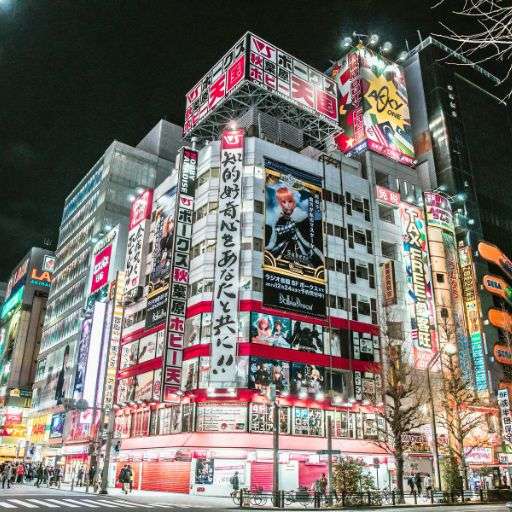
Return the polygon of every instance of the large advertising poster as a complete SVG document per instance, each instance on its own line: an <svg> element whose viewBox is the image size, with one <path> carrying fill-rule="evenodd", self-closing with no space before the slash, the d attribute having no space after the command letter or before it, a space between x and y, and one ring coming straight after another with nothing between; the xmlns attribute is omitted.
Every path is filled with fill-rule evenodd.
<svg viewBox="0 0 512 512"><path fill-rule="evenodd" d="M215 259L215 275L212 323L211 362L209 377L210 383L219 387L232 387L236 380L236 355L237 351L239 282L240 273L242 198L242 183L244 148L244 129L223 131L221 141L221 149L218 217Z"/></svg>
<svg viewBox="0 0 512 512"><path fill-rule="evenodd" d="M156 199L154 205L152 266L150 275L148 295L156 294L161 290L168 287L171 268L174 234L177 186L173 186L168 190Z"/></svg>
<svg viewBox="0 0 512 512"><path fill-rule="evenodd" d="M460 246L458 249L458 256L461 275L462 291L463 300L468 332L470 339L475 378L475 386L478 392L487 390L487 380L483 344L481 320L481 311L477 288L477 281L474 268L471 246Z"/></svg>
<svg viewBox="0 0 512 512"><path fill-rule="evenodd" d="M172 252L173 259L170 269L170 287L168 295L167 314L167 340L163 376L162 393L164 401L172 400L172 395L180 390L182 370L183 342L188 291L191 241L192 237L192 220L194 205L195 181L197 170L198 152L187 148L182 148L180 156L180 169L178 191L176 205Z"/></svg>
<svg viewBox="0 0 512 512"><path fill-rule="evenodd" d="M357 47L330 68L330 76L335 80L340 94L340 123L344 132L335 139L341 151L349 155L368 149L404 164L412 166L415 160L408 100L403 70L395 63L388 60L366 47Z"/></svg>
<svg viewBox="0 0 512 512"><path fill-rule="evenodd" d="M425 192L424 196L427 224L431 227L438 227L447 231L453 232L454 228L453 221L453 216L449 200L443 195L433 192Z"/></svg>
<svg viewBox="0 0 512 512"><path fill-rule="evenodd" d="M289 310L311 315L325 315L325 280L322 229L321 200L321 181L312 175L273 160L265 159L266 184L265 239L264 267L264 302L266 306Z"/></svg>
<svg viewBox="0 0 512 512"><path fill-rule="evenodd" d="M411 359L415 368L425 369L430 360L433 351L437 350L435 337L432 287L428 257L428 251L425 221L423 210L403 201L400 205L400 213L402 229L402 248L404 259L406 282L406 299L409 311L412 348Z"/></svg>

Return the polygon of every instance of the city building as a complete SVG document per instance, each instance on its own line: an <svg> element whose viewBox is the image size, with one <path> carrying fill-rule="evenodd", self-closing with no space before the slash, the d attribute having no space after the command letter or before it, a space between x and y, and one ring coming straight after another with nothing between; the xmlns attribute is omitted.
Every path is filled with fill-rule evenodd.
<svg viewBox="0 0 512 512"><path fill-rule="evenodd" d="M6 294L0 316L0 458L7 458L27 455L26 434L27 418L31 408L32 385L35 377L37 357L39 352L48 296L55 266L54 252L46 249L32 248L22 259L12 272L6 287Z"/></svg>
<svg viewBox="0 0 512 512"><path fill-rule="evenodd" d="M65 201L57 246L54 277L49 296L33 392L32 443L36 446L35 459L44 456L50 462L57 462L62 454L62 445L65 422L63 404L66 398L72 398L77 362L77 347L80 339L82 322L95 298L103 300L104 287L93 284L94 264L93 260L100 250L97 245L102 243L114 227L125 234L118 239L116 255L110 254L111 265L107 277L115 276L115 271L123 267L126 247L126 236L131 204L140 188L152 187L161 182L170 171L181 139L181 128L161 120L135 148L115 140L69 195Z"/></svg>
<svg viewBox="0 0 512 512"><path fill-rule="evenodd" d="M503 339L503 334L487 322L486 313L493 304L493 297L481 289L482 277L490 271L488 263L477 256L478 241L485 240L500 246L507 255L512 253L512 212L506 192L512 184L508 165L512 157L512 148L508 143L511 133L510 113L506 103L494 95L497 78L433 38L428 37L411 51L404 67L409 97L414 141L418 163L416 167L424 183L428 183L448 199L453 210L457 245L460 249L460 265L464 270L464 310L468 319L469 337L465 361L466 374L479 394L494 401L500 383L505 378L512 383L511 366L500 363L493 358L493 345ZM447 322L452 326L457 323L450 314Z"/></svg>

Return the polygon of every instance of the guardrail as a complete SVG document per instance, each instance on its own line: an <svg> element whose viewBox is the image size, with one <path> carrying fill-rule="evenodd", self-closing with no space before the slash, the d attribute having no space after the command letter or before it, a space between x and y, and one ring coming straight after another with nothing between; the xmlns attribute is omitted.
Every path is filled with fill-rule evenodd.
<svg viewBox="0 0 512 512"><path fill-rule="evenodd" d="M482 503L495 503L512 501L512 489L484 489L477 491L462 490L446 491L430 491L420 494L415 492L402 494L397 491L372 491L357 493L340 493L324 494L303 489L295 491L280 491L276 493L266 492L261 489L257 490L242 489L231 494L234 504L242 508L258 508L262 507L287 508L308 508L315 509L334 506L337 508L348 507L352 508L359 507L400 506L417 506L439 504Z"/></svg>

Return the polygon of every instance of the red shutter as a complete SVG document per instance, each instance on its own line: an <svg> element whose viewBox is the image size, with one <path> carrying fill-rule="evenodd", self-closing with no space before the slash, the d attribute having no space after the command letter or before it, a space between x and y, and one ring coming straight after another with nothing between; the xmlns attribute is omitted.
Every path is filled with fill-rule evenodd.
<svg viewBox="0 0 512 512"><path fill-rule="evenodd" d="M299 464L299 486L305 487L309 490L317 480L321 478L322 474L324 474L327 476L328 469L326 463L312 464L300 461Z"/></svg>
<svg viewBox="0 0 512 512"><path fill-rule="evenodd" d="M142 490L159 491L182 493L188 494L190 483L190 461L171 461L167 462L161 461L148 461L142 463Z"/></svg>
<svg viewBox="0 0 512 512"><path fill-rule="evenodd" d="M261 488L265 492L272 492L272 462L251 462L251 483L250 487L251 491L256 491Z"/></svg>

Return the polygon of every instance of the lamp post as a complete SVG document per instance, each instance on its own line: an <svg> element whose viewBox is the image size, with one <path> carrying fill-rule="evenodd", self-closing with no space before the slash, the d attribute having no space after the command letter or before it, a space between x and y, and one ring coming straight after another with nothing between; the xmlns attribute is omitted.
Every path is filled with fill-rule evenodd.
<svg viewBox="0 0 512 512"><path fill-rule="evenodd" d="M440 357L440 352L433 353L433 355L428 364L426 369L429 398L431 413L431 422L433 442L433 451L434 463L435 479L436 485L439 490L442 490L442 485L441 481L439 457L437 431L434 402L431 383L430 370L439 359Z"/></svg>

